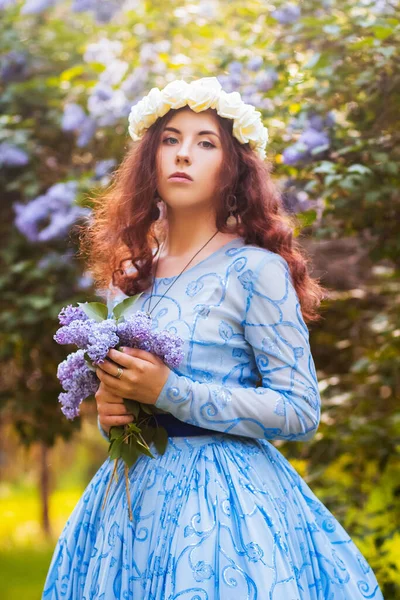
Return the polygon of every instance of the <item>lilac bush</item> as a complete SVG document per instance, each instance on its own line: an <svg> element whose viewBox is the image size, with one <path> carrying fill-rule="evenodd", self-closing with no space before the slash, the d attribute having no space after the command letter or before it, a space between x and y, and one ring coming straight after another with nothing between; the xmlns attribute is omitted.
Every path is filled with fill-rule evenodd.
<svg viewBox="0 0 400 600"><path fill-rule="evenodd" d="M56 184L49 188L46 193L36 198L25 205L18 202L14 203L14 209L16 214L15 225L19 230L29 241L36 242L44 242L64 236L75 222L82 217L90 215L91 210L74 204L77 192L77 181L67 181L69 182Z"/></svg>

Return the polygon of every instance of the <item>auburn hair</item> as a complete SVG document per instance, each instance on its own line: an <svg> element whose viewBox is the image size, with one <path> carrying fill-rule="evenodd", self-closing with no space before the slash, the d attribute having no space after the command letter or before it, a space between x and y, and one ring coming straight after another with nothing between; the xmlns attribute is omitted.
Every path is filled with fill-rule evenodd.
<svg viewBox="0 0 400 600"><path fill-rule="evenodd" d="M130 297L151 287L154 251L165 237L167 224L158 207L156 156L165 124L180 110L191 110L186 106L179 109L171 109L148 129L142 139L132 144L114 173L112 181L106 189L91 196L93 210L89 224L81 229L80 252L84 255L97 287L107 288L111 282ZM299 243L294 237L294 229L298 225L296 217L285 212L280 192L271 178L271 162L261 160L248 144L241 144L232 134L233 120L220 117L214 109L211 109L217 118L224 156L223 165L216 183L216 228L223 233L235 233L244 238L245 243L259 246L279 254L287 261L305 321L315 321L321 318L316 311L327 291L318 280L310 277L308 269L309 260ZM226 224L232 196L236 196L237 215L241 217L234 228ZM130 274L124 270L125 262L134 267Z"/></svg>

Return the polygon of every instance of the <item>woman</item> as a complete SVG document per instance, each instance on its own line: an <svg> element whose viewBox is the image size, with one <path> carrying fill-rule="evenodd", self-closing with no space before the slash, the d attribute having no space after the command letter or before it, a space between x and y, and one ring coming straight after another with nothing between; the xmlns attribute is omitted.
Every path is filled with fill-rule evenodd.
<svg viewBox="0 0 400 600"><path fill-rule="evenodd" d="M112 350L97 372L101 383L96 396L101 434L107 439L110 428L132 422L122 398L135 399L164 411L169 438L165 455L141 456L129 472L133 520L129 520L122 467L103 511L101 507L114 464L107 459L86 489L60 537L46 582L43 598L93 599L200 600L224 599L323 600L382 598L374 573L349 536L270 440L311 440L318 428L320 416L320 395L305 322L315 320L324 289L308 275L306 260L293 237L293 223L285 213L263 158L267 135L255 110L242 102L238 93L226 94L214 77L189 83L174 81L161 92L156 88L131 110L130 133L136 143L127 154L105 196L96 200L95 216L86 239L90 244L90 266L100 286L110 284L109 311L121 299L143 292L131 309L149 311L157 328L177 332L185 341L185 359L174 372L151 353L136 349Z"/></svg>

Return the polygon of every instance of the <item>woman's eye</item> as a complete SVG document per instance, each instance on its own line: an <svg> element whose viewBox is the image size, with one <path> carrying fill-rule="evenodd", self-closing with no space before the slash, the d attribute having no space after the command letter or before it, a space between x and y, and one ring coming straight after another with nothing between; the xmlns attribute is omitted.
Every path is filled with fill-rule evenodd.
<svg viewBox="0 0 400 600"><path fill-rule="evenodd" d="M202 140L204 141L199 142L203 144L207 144L209 145L205 147L207 148L212 148L216 147L210 142ZM172 140L179 141L176 138L172 137L168 137L163 140L163 143L168 142L166 141ZM174 145L176 144L171 144Z"/></svg>
<svg viewBox="0 0 400 600"><path fill-rule="evenodd" d="M208 144L210 145L206 147L211 148L215 147L213 144L207 141L204 141L200 143L202 143Z"/></svg>

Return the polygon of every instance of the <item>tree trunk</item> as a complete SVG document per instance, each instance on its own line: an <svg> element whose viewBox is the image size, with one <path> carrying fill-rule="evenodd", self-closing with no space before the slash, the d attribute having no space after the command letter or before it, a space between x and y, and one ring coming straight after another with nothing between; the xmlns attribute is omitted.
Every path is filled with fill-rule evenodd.
<svg viewBox="0 0 400 600"><path fill-rule="evenodd" d="M51 538L51 529L49 515L49 493L50 473L48 463L49 449L43 442L40 446L40 488L41 510L41 519L42 529L46 537Z"/></svg>

